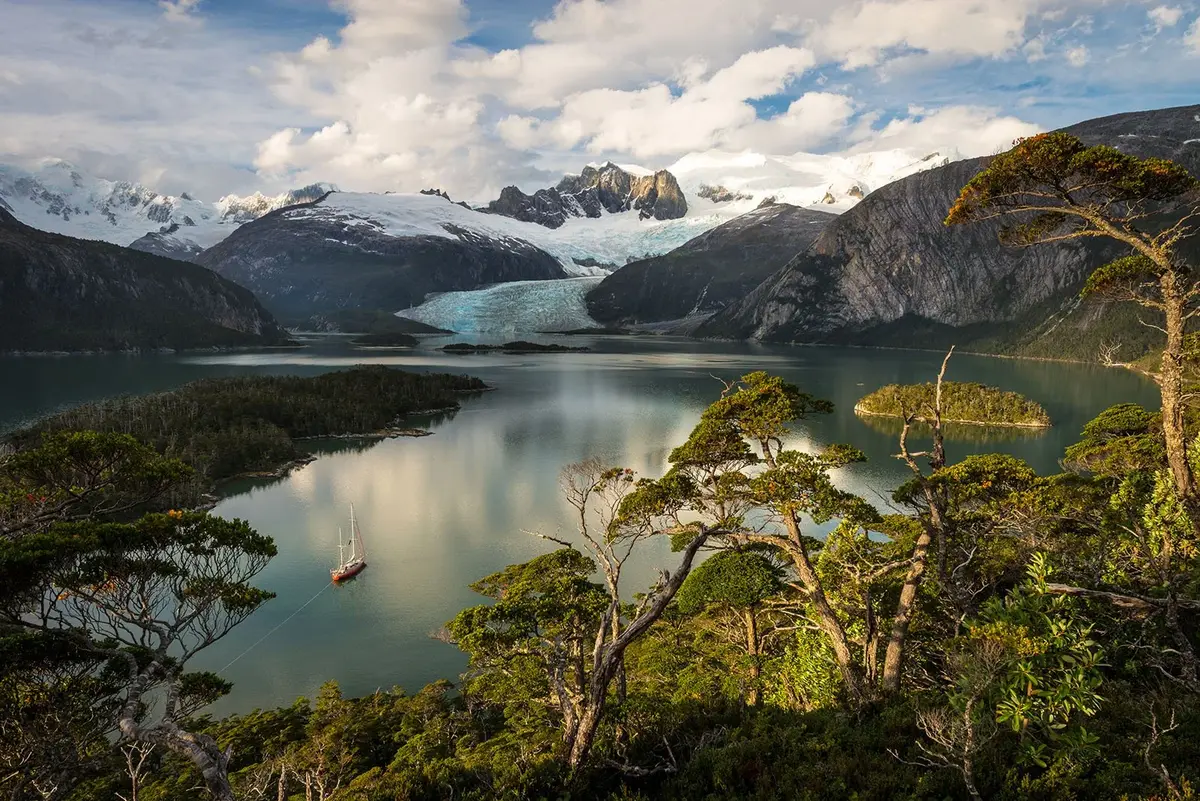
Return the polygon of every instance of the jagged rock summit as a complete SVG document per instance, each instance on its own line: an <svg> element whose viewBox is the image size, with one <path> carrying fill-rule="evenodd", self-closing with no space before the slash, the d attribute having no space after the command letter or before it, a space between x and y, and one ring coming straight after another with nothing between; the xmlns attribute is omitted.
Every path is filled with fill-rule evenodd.
<svg viewBox="0 0 1200 801"><path fill-rule="evenodd" d="M532 195L527 195L515 186L504 187L498 199L488 204L486 211L553 229L561 227L568 219L581 217L598 218L605 212L615 214L635 210L641 219L670 220L684 217L688 209L686 198L674 175L665 170L636 174L609 162L599 167L589 165L578 175L566 175L556 187L538 190Z"/></svg>

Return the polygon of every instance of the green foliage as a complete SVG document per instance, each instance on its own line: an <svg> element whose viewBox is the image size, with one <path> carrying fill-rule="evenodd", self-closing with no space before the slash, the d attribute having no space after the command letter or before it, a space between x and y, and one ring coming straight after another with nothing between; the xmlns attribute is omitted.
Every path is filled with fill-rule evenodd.
<svg viewBox="0 0 1200 801"><path fill-rule="evenodd" d="M1029 566L1029 581L1002 599L993 599L984 609L980 620L971 627L970 637L1001 647L1009 656L999 679L999 700L996 706L996 719L1021 737L1023 758L1045 769L1054 750L1075 754L1095 748L1098 741L1083 725L1080 718L1095 716L1104 700L1099 691L1103 681L1101 648L1093 637L1093 628L1074 608L1075 601L1065 596L1048 594L1047 581L1052 571L1044 555L1036 554Z"/></svg>
<svg viewBox="0 0 1200 801"><path fill-rule="evenodd" d="M676 597L676 602L684 614L695 614L712 603L738 609L745 609L755 606L780 591L782 571L763 555L753 552L726 551L714 555L690 573Z"/></svg>
<svg viewBox="0 0 1200 801"><path fill-rule="evenodd" d="M999 210L1047 206L1055 201L1046 199L1046 193L1067 195L1073 187L1086 201L1097 197L1105 201L1120 202L1173 200L1196 188L1198 182L1184 168L1169 161L1155 158L1137 158L1105 145L1088 147L1073 135L1063 132L1053 132L1019 140L1014 148L996 157L964 187L945 221L946 225L966 224L985 218ZM1072 224L1061 211L1040 211L1027 221L1006 229L1005 239L1014 244L1034 244Z"/></svg>
<svg viewBox="0 0 1200 801"><path fill-rule="evenodd" d="M1113 407L1089 423L1067 455L1071 473L1043 477L1015 456L984 453L947 464L896 489L890 509L842 490L830 472L864 459L853 446L833 445L813 455L784 447L792 424L831 407L774 378L751 373L709 408L660 479L635 481L631 471L598 469L588 487L621 488L619 511L595 533L607 543L645 531L671 532L679 547L707 530L714 552L688 575L667 611L626 650L588 762L570 774L564 761L564 720L589 689L595 636L615 618L623 627L646 597L613 605L594 560L569 547L499 570L471 585L485 599L448 622L443 636L468 654L469 666L458 687L440 681L411 696L397 689L349 699L331 682L311 701L230 718L180 721L234 754L230 769L237 797L372 801L403 799L906 799L930 801L965 798L971 785L986 799L1184 799L1200 776L1200 716L1189 671L1197 642L1200 548L1196 514L1164 470L1159 417L1131 403ZM248 582L276 548L245 524L188 512L144 513L162 501L154 481L188 482L188 471L127 435L52 433L0 467L9 520L52 484L71 487L109 456L114 469L90 501L0 542L0 776L48 782L70 775L70 801L106 801L128 791L123 759L112 747L112 716L124 700L129 672L160 661L154 687L167 680L189 715L230 689L217 675L185 671L186 648L164 655L152 636L100 638L109 615L136 621L143 596L158 610L201 611L203 632L237 624L270 596ZM925 580L913 597L900 692L868 693L854 702L829 629L837 626L867 688L894 627L898 599L922 538L930 547ZM139 795L145 801L204 801L200 773L178 754L155 750ZM69 630L28 628L41 605L89 611ZM35 797L33 784L17 788L10 778L3 791L19 801ZM800 521L833 524L821 538L805 532ZM30 768L15 772L4 759L30 754Z"/></svg>
<svg viewBox="0 0 1200 801"><path fill-rule="evenodd" d="M942 418L944 422L961 422L985 425L1045 427L1051 424L1048 415L1040 405L1016 393L976 383L944 382L942 386ZM914 420L931 422L935 415L936 384L931 383L911 385L888 385L862 398L855 407L857 413L904 418L912 416Z"/></svg>
<svg viewBox="0 0 1200 801"><path fill-rule="evenodd" d="M1065 464L1073 470L1084 471L1105 477L1118 477L1134 471L1151 470L1166 463L1166 453L1161 432L1161 416L1149 412L1137 404L1127 403L1110 407L1084 427L1081 441L1069 447L1065 454Z"/></svg>
<svg viewBox="0 0 1200 801"><path fill-rule="evenodd" d="M66 520L97 519L118 519L140 508L189 497L192 469L177 460L163 457L128 434L87 431L53 431L36 438L29 446L0 463L0 534L9 536L45 530L49 525Z"/></svg>
<svg viewBox="0 0 1200 801"><path fill-rule="evenodd" d="M1157 280L1163 271L1149 259L1141 255L1130 255L1113 261L1093 271L1080 294L1085 297L1089 295L1110 293L1122 289L1130 290L1131 286Z"/></svg>
<svg viewBox="0 0 1200 801"><path fill-rule="evenodd" d="M378 366L363 366L313 377L257 376L201 380L168 393L120 398L84 405L49 417L13 437L24 448L45 432L87 430L130 434L162 454L185 462L210 481L219 481L247 471L271 470L301 455L293 441L298 438L372 433L392 425L403 415L429 410L457 408L459 394L487 389L479 379L443 374L419 374Z"/></svg>

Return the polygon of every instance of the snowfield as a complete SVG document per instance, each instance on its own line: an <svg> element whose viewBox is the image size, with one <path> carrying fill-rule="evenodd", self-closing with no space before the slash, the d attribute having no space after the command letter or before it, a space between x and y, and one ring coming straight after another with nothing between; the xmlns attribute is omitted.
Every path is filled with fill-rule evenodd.
<svg viewBox="0 0 1200 801"><path fill-rule="evenodd" d="M85 174L61 159L43 159L29 170L0 164L0 204L21 221L37 229L84 239L99 240L127 246L148 233L165 233L175 227L169 238L199 250L213 246L228 236L240 225L278 208L304 200L314 199L332 186L319 185L274 196L265 196L259 193L246 197L228 195L213 203L206 203L184 194L180 196L162 195L142 185L125 181L110 181Z"/></svg>

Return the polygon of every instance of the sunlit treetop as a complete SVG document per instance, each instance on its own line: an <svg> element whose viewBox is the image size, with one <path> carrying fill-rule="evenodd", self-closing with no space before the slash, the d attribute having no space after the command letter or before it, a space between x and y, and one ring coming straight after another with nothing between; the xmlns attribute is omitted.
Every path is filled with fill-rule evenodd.
<svg viewBox="0 0 1200 801"><path fill-rule="evenodd" d="M1083 235L1107 235L1096 221L1105 216L1119 223L1143 219L1151 213L1144 204L1160 204L1184 198L1197 190L1200 184L1184 167L1164 159L1135 157L1107 145L1088 146L1069 133L1053 132L1019 140L1011 150L994 158L989 165L964 187L944 222L949 226L989 219L1019 211L1031 211L1031 218L1006 228L1001 237L1007 244L1026 245Z"/></svg>

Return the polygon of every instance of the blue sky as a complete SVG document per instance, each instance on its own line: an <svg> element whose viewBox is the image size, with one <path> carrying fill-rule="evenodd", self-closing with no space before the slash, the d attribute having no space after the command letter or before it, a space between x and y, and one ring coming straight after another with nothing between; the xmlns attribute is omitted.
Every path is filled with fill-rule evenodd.
<svg viewBox="0 0 1200 801"><path fill-rule="evenodd" d="M0 157L11 162L59 156L106 177L140 180L164 191L212 196L323 180L358 190L409 190L435 185L467 199L484 199L509 182L534 187L587 162L609 159L661 168L696 150L856 153L890 149L953 150L965 155L993 152L1017 136L1115 112L1200 102L1200 9L1193 0L473 0L6 0L0 4L0 106L6 108Z"/></svg>

